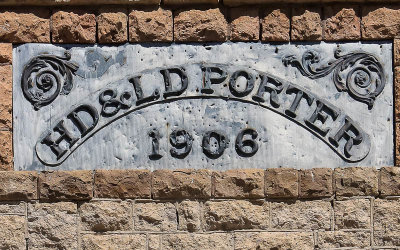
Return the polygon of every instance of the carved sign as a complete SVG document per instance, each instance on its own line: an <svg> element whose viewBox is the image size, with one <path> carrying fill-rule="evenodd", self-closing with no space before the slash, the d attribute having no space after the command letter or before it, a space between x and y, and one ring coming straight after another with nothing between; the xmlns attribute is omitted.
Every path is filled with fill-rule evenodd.
<svg viewBox="0 0 400 250"><path fill-rule="evenodd" d="M67 48L34 44L23 45L15 48L14 81L14 147L16 169L86 169L109 168L180 168L184 167L224 169L243 167L263 168L285 166L297 167L376 166L393 164L393 106L391 60L391 44L364 44L276 45L227 43L219 45L174 45L167 47L145 47L138 45L127 45L119 47L77 47Z"/></svg>

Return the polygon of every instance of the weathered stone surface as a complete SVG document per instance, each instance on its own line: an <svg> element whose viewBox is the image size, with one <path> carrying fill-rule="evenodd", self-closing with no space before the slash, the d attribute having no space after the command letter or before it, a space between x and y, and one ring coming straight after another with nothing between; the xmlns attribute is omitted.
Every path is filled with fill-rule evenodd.
<svg viewBox="0 0 400 250"><path fill-rule="evenodd" d="M395 67L394 70L394 107L395 111L394 118L396 122L399 122L400 120L400 67ZM397 138L396 139L396 153L398 153L399 147L397 147L399 142L397 139L399 135L400 134L396 133Z"/></svg>
<svg viewBox="0 0 400 250"><path fill-rule="evenodd" d="M91 250L95 249L104 250L109 249L128 250L132 249L143 250L147 249L146 246L146 234L119 235L110 234L106 235L98 235L86 234L82 236L81 249L86 250Z"/></svg>
<svg viewBox="0 0 400 250"><path fill-rule="evenodd" d="M259 10L258 8L230 8L231 24L231 41L255 41L259 40L260 27L259 16L258 14Z"/></svg>
<svg viewBox="0 0 400 250"><path fill-rule="evenodd" d="M374 230L379 231L400 231L400 200L389 200L377 199L374 201L373 220Z"/></svg>
<svg viewBox="0 0 400 250"><path fill-rule="evenodd" d="M275 169L267 169L265 175L265 193L266 197L273 198L281 198L298 197L298 172L296 169L284 168L277 168Z"/></svg>
<svg viewBox="0 0 400 250"><path fill-rule="evenodd" d="M336 168L334 171L334 175L335 191L337 196L358 196L367 195L374 196L378 194L378 172L375 168L367 167L350 167L348 168Z"/></svg>
<svg viewBox="0 0 400 250"><path fill-rule="evenodd" d="M5 201L16 200L16 201L25 200L38 199L37 186L38 176L37 172L31 171L7 171L1 172L0 177L0 200L7 200Z"/></svg>
<svg viewBox="0 0 400 250"><path fill-rule="evenodd" d="M102 232L109 231L126 231L133 229L132 221L133 223L131 203L126 201L93 201L83 203L79 208L81 220L82 229L88 231Z"/></svg>
<svg viewBox="0 0 400 250"><path fill-rule="evenodd" d="M25 230L25 218L21 216L11 215L2 215L0 218L0 223L1 227L0 232L0 249L26 249Z"/></svg>
<svg viewBox="0 0 400 250"><path fill-rule="evenodd" d="M360 40L361 36L359 12L359 6L341 6L335 5L333 6L328 6L324 7L325 20L323 21L324 35L324 40L334 41L345 40Z"/></svg>
<svg viewBox="0 0 400 250"><path fill-rule="evenodd" d="M400 164L400 122L396 122L395 125L395 132L396 136L395 141L395 162L396 166L399 166Z"/></svg>
<svg viewBox="0 0 400 250"><path fill-rule="evenodd" d="M379 246L392 247L394 248L384 248L387 249L399 249L394 247L399 247L400 245L400 232L398 231L374 231L373 236L373 245L375 246Z"/></svg>
<svg viewBox="0 0 400 250"><path fill-rule="evenodd" d="M127 5L125 4L134 5L159 5L161 0L134 0L136 1L128 0L65 0L67 1L61 0L3 0L0 2L0 6L15 6L26 5L30 6L34 5L47 6L65 6L73 5L77 6L88 5L93 6L109 4L120 4Z"/></svg>
<svg viewBox="0 0 400 250"><path fill-rule="evenodd" d="M371 233L367 231L359 232L355 232L333 231L328 231L326 232L318 232L318 240L317 244L319 248L323 249L327 249L345 247L350 247L365 248L370 246L371 238Z"/></svg>
<svg viewBox="0 0 400 250"><path fill-rule="evenodd" d="M218 0L165 0L162 2L166 5L184 5L189 4L187 5L204 4L212 4L216 5L218 4Z"/></svg>
<svg viewBox="0 0 400 250"><path fill-rule="evenodd" d="M136 231L177 231L177 217L175 205L171 203L167 202L163 203L155 202L148 202L144 203L136 202L134 205L134 227Z"/></svg>
<svg viewBox="0 0 400 250"><path fill-rule="evenodd" d="M362 20L361 24L362 38L365 39L389 39L394 37L398 35L400 31L400 9L397 7L389 6L381 7L374 5L362 5Z"/></svg>
<svg viewBox="0 0 400 250"><path fill-rule="evenodd" d="M58 11L54 13L51 17L52 27L52 42L57 43L96 43L96 19L94 14L88 13L81 11L74 10L69 12L65 11Z"/></svg>
<svg viewBox="0 0 400 250"><path fill-rule="evenodd" d="M126 13L126 10L122 9L101 9L100 12L101 12L97 17L97 27L98 43L124 43L128 41L128 30L127 25L128 21L128 17Z"/></svg>
<svg viewBox="0 0 400 250"><path fill-rule="evenodd" d="M313 201L300 201L298 200L294 202L293 201L283 202L271 202L271 227L275 229L284 229L288 230L299 229L320 229L331 230L331 218L333 211L330 202L328 201L317 200Z"/></svg>
<svg viewBox="0 0 400 250"><path fill-rule="evenodd" d="M132 10L129 16L129 42L169 42L173 40L173 22L172 11L160 8L152 8L154 9Z"/></svg>
<svg viewBox="0 0 400 250"><path fill-rule="evenodd" d="M182 199L189 198L193 199L198 198L209 198L211 195L211 171L203 169L203 170L184 170L157 170L152 173L153 197L160 199Z"/></svg>
<svg viewBox="0 0 400 250"><path fill-rule="evenodd" d="M0 68L0 128L10 130L12 130L12 65L1 65ZM13 148L9 146L10 147L2 147L2 152L6 153Z"/></svg>
<svg viewBox="0 0 400 250"><path fill-rule="evenodd" d="M178 211L178 223L179 221L178 230L193 232L202 230L201 229L201 214L200 209L201 211L200 203L197 201L181 201L183 202L179 203L177 211Z"/></svg>
<svg viewBox="0 0 400 250"><path fill-rule="evenodd" d="M148 250L160 250L161 248L161 235L155 234L148 234Z"/></svg>
<svg viewBox="0 0 400 250"><path fill-rule="evenodd" d="M5 63L12 64L12 43L0 43L0 63Z"/></svg>
<svg viewBox="0 0 400 250"><path fill-rule="evenodd" d="M29 204L28 209L28 235L29 239L28 244L29 249L78 249L78 224L77 205L70 202L60 202L58 203L37 203Z"/></svg>
<svg viewBox="0 0 400 250"><path fill-rule="evenodd" d="M226 41L228 37L228 23L223 13L217 8L212 9L202 10L193 9L187 10L181 10L177 11L174 20L174 40L180 42L199 42Z"/></svg>
<svg viewBox="0 0 400 250"><path fill-rule="evenodd" d="M213 173L213 176L215 188L213 196L217 198L264 198L264 170L258 169L242 169L240 170L217 171Z"/></svg>
<svg viewBox="0 0 400 250"><path fill-rule="evenodd" d="M370 199L351 199L351 200L339 201L334 202L335 226L335 230L344 229L371 229L371 218Z"/></svg>
<svg viewBox="0 0 400 250"><path fill-rule="evenodd" d="M21 215L25 215L26 203L24 202L3 202L5 203L0 203L0 214L6 214Z"/></svg>
<svg viewBox="0 0 400 250"><path fill-rule="evenodd" d="M321 40L322 38L321 12L321 9L313 7L309 8L299 8L297 7L292 9L292 19L291 39L299 41L300 40L309 40L307 41Z"/></svg>
<svg viewBox="0 0 400 250"><path fill-rule="evenodd" d="M47 171L41 172L39 176L40 198L42 200L85 200L93 198L93 171L79 170L77 171Z"/></svg>
<svg viewBox="0 0 400 250"><path fill-rule="evenodd" d="M399 38L395 38L393 42L393 53L394 59L393 57L394 62L394 66L400 66L400 40Z"/></svg>
<svg viewBox="0 0 400 250"><path fill-rule="evenodd" d="M261 20L262 33L261 36L262 41L285 42L290 40L290 26L289 9L283 8L278 9L274 8L270 8L265 11Z"/></svg>
<svg viewBox="0 0 400 250"><path fill-rule="evenodd" d="M304 250L309 250L314 249L314 245L313 234L310 232L236 232L234 238L235 236L235 249L239 250L256 249L281 249Z"/></svg>
<svg viewBox="0 0 400 250"><path fill-rule="evenodd" d="M253 202L242 200L231 200L227 201L207 201L204 206L206 230L214 231L217 230L227 231L245 229L265 229L268 227L269 213L268 203L261 201L253 201Z"/></svg>
<svg viewBox="0 0 400 250"><path fill-rule="evenodd" d="M227 250L234 249L234 243L232 234L226 233L214 233L210 234L167 234L163 235L161 245L163 250L186 249L210 249Z"/></svg>
<svg viewBox="0 0 400 250"><path fill-rule="evenodd" d="M119 198L123 199L132 198L150 198L151 194L151 175L150 171L146 170L96 170L95 175L95 197L100 198Z"/></svg>
<svg viewBox="0 0 400 250"><path fill-rule="evenodd" d="M0 171L12 171L13 169L13 157L12 138L12 133L9 131L0 131ZM0 194L2 193L1 191Z"/></svg>
<svg viewBox="0 0 400 250"><path fill-rule="evenodd" d="M0 13L0 42L21 43L28 43L35 42L46 43L50 42L50 24L49 15L50 17L49 9L39 9L32 8L28 9L23 9L17 11L13 10L8 11L3 9Z"/></svg>
<svg viewBox="0 0 400 250"><path fill-rule="evenodd" d="M380 195L384 196L395 195L400 195L400 168L396 167L384 167L380 169L380 183L379 187Z"/></svg>
<svg viewBox="0 0 400 250"><path fill-rule="evenodd" d="M333 170L326 168L314 168L316 169L300 170L299 173L299 196L303 198L320 197L328 197L333 195Z"/></svg>

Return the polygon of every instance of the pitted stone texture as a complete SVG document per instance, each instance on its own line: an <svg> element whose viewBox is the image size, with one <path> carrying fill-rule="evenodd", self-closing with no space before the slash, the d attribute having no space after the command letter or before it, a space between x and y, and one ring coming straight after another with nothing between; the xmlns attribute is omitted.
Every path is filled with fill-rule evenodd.
<svg viewBox="0 0 400 250"><path fill-rule="evenodd" d="M200 4L212 4L217 5L219 1L217 0L165 0L162 2L166 5L183 5L187 4L191 5Z"/></svg>
<svg viewBox="0 0 400 250"><path fill-rule="evenodd" d="M51 18L52 26L52 42L57 43L96 43L96 19L94 14L83 12L85 11L72 11L68 12L64 11L58 11L53 14Z"/></svg>
<svg viewBox="0 0 400 250"><path fill-rule="evenodd" d="M128 17L126 13L126 10L122 9L113 9L100 9L100 15L98 15L97 20L98 32L97 30L98 40L99 43L124 43L128 41L128 29L127 27Z"/></svg>
<svg viewBox="0 0 400 250"><path fill-rule="evenodd" d="M0 249L26 249L25 230L25 217L14 215L0 215L0 223L1 227L0 232Z"/></svg>
<svg viewBox="0 0 400 250"><path fill-rule="evenodd" d="M175 205L169 202L162 203L158 202L148 202L142 203L137 201L134 205L134 227L136 231L156 231L154 232L163 231L177 231L177 217Z"/></svg>
<svg viewBox="0 0 400 250"><path fill-rule="evenodd" d="M93 172L85 170L78 170L76 171L47 171L41 172L39 176L40 196L40 200L85 200L93 198Z"/></svg>
<svg viewBox="0 0 400 250"><path fill-rule="evenodd" d="M160 250L161 248L161 238L162 236L158 234L148 234L148 250Z"/></svg>
<svg viewBox="0 0 400 250"><path fill-rule="evenodd" d="M235 250L261 249L277 249L306 250L310 250L314 249L314 245L313 234L310 232L237 232L234 234L235 240Z"/></svg>
<svg viewBox="0 0 400 250"><path fill-rule="evenodd" d="M21 215L25 215L26 203L24 202L3 202L5 203L0 203L0 214L4 214Z"/></svg>
<svg viewBox="0 0 400 250"><path fill-rule="evenodd" d="M338 201L334 202L335 226L335 230L348 229L371 229L371 204L369 199L350 199L352 200Z"/></svg>
<svg viewBox="0 0 400 250"><path fill-rule="evenodd" d="M96 170L95 175L95 197L100 198L118 198L122 199L133 198L151 198L151 175L150 171L146 170Z"/></svg>
<svg viewBox="0 0 400 250"><path fill-rule="evenodd" d="M374 196L378 195L378 172L375 168L369 167L352 167L350 168L336 168L334 171L334 177L336 196Z"/></svg>
<svg viewBox="0 0 400 250"><path fill-rule="evenodd" d="M201 10L194 9L186 10L180 10L176 12L174 19L174 37L175 41L182 42L211 42L226 41L228 37L228 23L225 16L218 7L213 9Z"/></svg>
<svg viewBox="0 0 400 250"><path fill-rule="evenodd" d="M204 170L157 170L152 173L152 187L153 197L157 199L183 199L188 198L192 199L201 198L209 198L211 195L211 171L203 169Z"/></svg>
<svg viewBox="0 0 400 250"><path fill-rule="evenodd" d="M231 23L231 41L255 41L259 40L260 27L259 16L258 12L260 12L258 8L251 7L245 8L242 7L238 8L234 8L230 9Z"/></svg>
<svg viewBox="0 0 400 250"><path fill-rule="evenodd" d="M374 202L374 210L373 217L374 221L373 223L375 231L400 231L400 200L390 200L376 199Z"/></svg>
<svg viewBox="0 0 400 250"><path fill-rule="evenodd" d="M254 169L243 169L240 170L217 171L213 173L213 176L215 188L213 196L217 198L264 198L264 170Z"/></svg>
<svg viewBox="0 0 400 250"><path fill-rule="evenodd" d="M328 6L324 7L325 19L323 23L324 31L324 40L332 41L349 40L361 40L361 31L360 24L359 11L360 11L358 6L336 6Z"/></svg>
<svg viewBox="0 0 400 250"><path fill-rule="evenodd" d="M283 8L278 9L274 8L270 8L265 11L261 20L262 33L261 36L262 41L285 42L290 40L290 28L289 9Z"/></svg>
<svg viewBox="0 0 400 250"><path fill-rule="evenodd" d="M298 170L294 169L284 168L275 168L273 169L267 169L265 175L265 196L271 198L283 198L298 197Z"/></svg>
<svg viewBox="0 0 400 250"><path fill-rule="evenodd" d="M78 249L78 231L77 233L78 224L77 205L70 202L61 202L57 203L37 203L29 204L28 209L28 249Z"/></svg>
<svg viewBox="0 0 400 250"><path fill-rule="evenodd" d="M13 169L13 158L12 139L12 133L9 131L0 131L0 171L12 171ZM0 200L1 198L1 193L2 193L0 188Z"/></svg>
<svg viewBox="0 0 400 250"><path fill-rule="evenodd" d="M133 249L138 250L146 250L146 234L119 235L112 234L104 235L98 235L86 234L82 236L81 249L86 250L91 250L95 249L102 250L109 250L113 249L124 250L129 250Z"/></svg>
<svg viewBox="0 0 400 250"><path fill-rule="evenodd" d="M395 67L394 72L394 107L395 111L394 118L396 122L396 126L400 120L400 67ZM398 134L396 130L396 158L397 158L400 148L398 147L400 142L398 139L399 134ZM400 162L398 161L397 160L397 164L398 166ZM396 42L394 45L394 48L396 48ZM400 159L395 159L398 160Z"/></svg>
<svg viewBox="0 0 400 250"><path fill-rule="evenodd" d="M396 7L389 6L381 7L374 5L364 5L362 8L362 22L361 24L362 38L365 39L377 40L382 39L389 39L394 37L398 35L400 31L400 8Z"/></svg>
<svg viewBox="0 0 400 250"><path fill-rule="evenodd" d="M396 167L384 167L380 169L380 183L379 187L380 191L380 195L385 196L396 195L400 195L400 168Z"/></svg>
<svg viewBox="0 0 400 250"><path fill-rule="evenodd" d="M292 19L291 39L298 41L310 41L321 40L322 38L321 12L320 8L310 7L312 8L292 8Z"/></svg>
<svg viewBox="0 0 400 250"><path fill-rule="evenodd" d="M50 14L48 8L42 8L40 9L33 8L29 9L25 9L18 11L10 11L4 10L0 11L0 42L21 43L29 43L33 42L40 43L46 43L50 42L50 19L49 21Z"/></svg>
<svg viewBox="0 0 400 250"><path fill-rule="evenodd" d="M171 42L173 39L173 22L172 11L160 8L154 9L132 10L129 16L129 42Z"/></svg>
<svg viewBox="0 0 400 250"><path fill-rule="evenodd" d="M200 231L201 229L201 214L200 209L201 211L200 203L197 201L182 201L178 206L178 220L179 222L178 229L182 231L187 231L191 232Z"/></svg>
<svg viewBox="0 0 400 250"><path fill-rule="evenodd" d="M234 242L232 234L228 233L213 233L209 234L163 234L162 239L161 245L163 250L188 249L208 249L229 250L234 249Z"/></svg>
<svg viewBox="0 0 400 250"><path fill-rule="evenodd" d="M16 200L14 201L27 200L38 199L37 187L38 177L37 172L31 171L9 171L5 172L0 172L0 200L5 201L9 201Z"/></svg>
<svg viewBox="0 0 400 250"><path fill-rule="evenodd" d="M386 249L390 249L390 250L394 249L398 249L398 248L400 245L400 231L374 231L373 236L373 245L376 246L382 246L391 247L389 248L384 248Z"/></svg>
<svg viewBox="0 0 400 250"><path fill-rule="evenodd" d="M79 207L82 229L88 231L102 232L109 231L128 231L133 229L132 220L133 222L132 213L132 206L130 202L124 201L93 201L84 203Z"/></svg>
<svg viewBox="0 0 400 250"><path fill-rule="evenodd" d="M305 198L318 197L328 197L333 195L333 170L326 168L314 168L316 169L300 170L299 173L299 197Z"/></svg>
<svg viewBox="0 0 400 250"><path fill-rule="evenodd" d="M268 227L269 215L269 210L268 203L261 201L253 201L253 202L242 200L230 200L228 201L207 201L204 205L206 230L214 231L217 230L228 231L246 229L265 229Z"/></svg>
<svg viewBox="0 0 400 250"><path fill-rule="evenodd" d="M393 50L394 62L394 66L400 66L400 39L396 38L395 37L393 44Z"/></svg>
<svg viewBox="0 0 400 250"><path fill-rule="evenodd" d="M400 164L400 122L396 122L395 125L395 132L396 136L395 141L395 162L396 166L399 166Z"/></svg>
<svg viewBox="0 0 400 250"><path fill-rule="evenodd" d="M271 202L271 228L282 230L309 229L316 230L314 229L331 230L331 218L333 211L330 202L328 201L317 200L313 201L298 201L278 202Z"/></svg>
<svg viewBox="0 0 400 250"><path fill-rule="evenodd" d="M12 84L12 65L2 65L0 68L0 128L12 131ZM7 149L12 150L11 146L6 147L2 147L1 149L7 154ZM5 158L6 166L8 161ZM13 161L10 158L9 161ZM8 142L12 144L11 141Z"/></svg>
<svg viewBox="0 0 400 250"><path fill-rule="evenodd" d="M350 247L365 248L370 246L371 238L371 232L367 231L357 232L331 231L328 231L326 232L318 232L318 240L317 244L320 249L328 249L346 247Z"/></svg>
<svg viewBox="0 0 400 250"><path fill-rule="evenodd" d="M0 63L5 63L12 64L12 43L0 43Z"/></svg>

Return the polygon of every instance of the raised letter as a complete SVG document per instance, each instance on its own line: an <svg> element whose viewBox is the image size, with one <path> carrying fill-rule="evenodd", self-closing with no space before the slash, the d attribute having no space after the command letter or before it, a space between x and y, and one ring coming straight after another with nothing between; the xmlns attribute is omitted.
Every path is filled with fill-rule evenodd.
<svg viewBox="0 0 400 250"><path fill-rule="evenodd" d="M164 98L166 98L170 96L178 96L180 95L187 89L188 85L188 78L186 74L183 69L177 68L170 68L172 69L168 69L160 70L160 72L163 76L166 90L163 94ZM176 90L172 90L172 87L171 76L169 76L173 73L177 74L180 78L181 82L181 86L180 89Z"/></svg>
<svg viewBox="0 0 400 250"><path fill-rule="evenodd" d="M258 134L255 130L250 128L246 128L241 131L236 138L235 147L238 154L243 157L250 157L254 155L258 150L258 145L256 141ZM246 135L250 135L250 138L245 140L242 138Z"/></svg>
<svg viewBox="0 0 400 250"><path fill-rule="evenodd" d="M75 109L67 116L74 124L79 130L82 138L84 136L89 132L97 125L99 118L99 116L97 110L91 106L87 105L81 105ZM85 113L86 113L91 117L91 121L89 121L85 116L85 118L81 115L80 114Z"/></svg>
<svg viewBox="0 0 400 250"><path fill-rule="evenodd" d="M245 71L237 71L233 73L229 82L229 87L232 94L237 97L243 97L249 94L253 89L255 80L253 75L252 74ZM237 88L236 84L239 77L243 77L246 78L246 86L245 90L241 91Z"/></svg>
<svg viewBox="0 0 400 250"><path fill-rule="evenodd" d="M202 145L203 151L209 158L216 159L220 157L223 153L227 146L228 142L225 136L220 134L220 133L214 131L210 131L205 134L203 138Z"/></svg>
<svg viewBox="0 0 400 250"><path fill-rule="evenodd" d="M159 142L160 136L159 132L155 129L154 129L150 131L148 135L152 138L152 152L149 156L149 159L152 160L157 160L162 158L163 157L159 152Z"/></svg>
<svg viewBox="0 0 400 250"><path fill-rule="evenodd" d="M264 95L265 91L270 93L270 101L271 105L275 108L279 108L280 104L279 105L278 95L283 89L283 85L281 82L267 76L263 74L260 75L261 80L260 85L258 89L257 94L252 97L253 100L259 102L265 102Z"/></svg>
<svg viewBox="0 0 400 250"><path fill-rule="evenodd" d="M154 101L160 98L160 94L159 89L154 90L153 94L149 96L145 97L144 96L140 81L141 76L137 76L130 79L128 80L133 84L137 98L136 105L140 105L144 103Z"/></svg>
<svg viewBox="0 0 400 250"><path fill-rule="evenodd" d="M192 136L186 131L184 130L175 130L171 133L170 138L171 145L175 148L171 148L170 151L171 155L176 158L182 159L186 157L189 153L191 151L193 140Z"/></svg>
<svg viewBox="0 0 400 250"><path fill-rule="evenodd" d="M211 89L211 84L219 84L223 82L227 77L227 72L222 69L218 67L202 67L203 75L203 88L201 89L201 93L210 94L214 93L214 89ZM217 77L214 75L218 74L219 76ZM214 77L212 75L213 73Z"/></svg>
<svg viewBox="0 0 400 250"><path fill-rule="evenodd" d="M320 101L321 100L316 100L317 106L315 110L309 119L305 120L306 125L317 132L323 136L325 136L329 132L331 128L327 127L326 128L322 128L314 123L319 120L322 124L326 124L325 123L328 118L328 116L331 116L334 121L338 116L338 112L331 106Z"/></svg>
<svg viewBox="0 0 400 250"><path fill-rule="evenodd" d="M290 94L295 93L296 95L289 109L285 110L285 114L286 114L291 117L294 118L297 116L296 111L297 110L299 105L302 98L306 99L307 103L311 106L314 100L314 97L311 96L307 93L296 87L289 85L289 86L286 91L287 94Z"/></svg>

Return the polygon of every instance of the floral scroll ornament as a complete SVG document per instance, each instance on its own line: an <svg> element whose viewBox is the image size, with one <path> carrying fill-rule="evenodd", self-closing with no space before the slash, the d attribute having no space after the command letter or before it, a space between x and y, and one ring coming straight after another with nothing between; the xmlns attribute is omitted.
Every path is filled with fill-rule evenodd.
<svg viewBox="0 0 400 250"><path fill-rule="evenodd" d="M314 51L308 51L303 54L301 61L299 60L293 55L283 57L282 62L286 67L290 65L297 68L303 75L311 79L316 79L324 77L333 72L332 78L337 89L341 92L343 91L348 92L351 97L356 100L367 104L369 109L372 109L375 99L383 90L386 84L383 69L381 64L373 55L362 52L355 52L344 55L340 55L341 50L336 50L334 55L336 59L323 66L318 65L320 62L320 57L318 53Z"/></svg>
<svg viewBox="0 0 400 250"><path fill-rule="evenodd" d="M34 58L25 66L22 76L21 84L24 95L32 104L36 110L53 102L59 94L68 95L72 89L73 85L73 75L78 70L78 66L74 63L68 62L71 58L71 54L66 50L63 57L51 55L41 55Z"/></svg>

